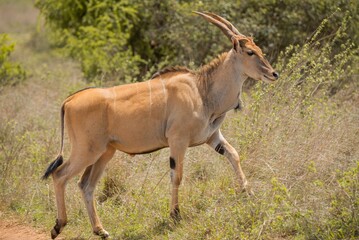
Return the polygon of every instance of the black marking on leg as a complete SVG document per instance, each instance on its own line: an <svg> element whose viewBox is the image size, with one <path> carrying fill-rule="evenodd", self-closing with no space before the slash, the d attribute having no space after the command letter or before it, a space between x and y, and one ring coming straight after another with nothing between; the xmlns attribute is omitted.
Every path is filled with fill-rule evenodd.
<svg viewBox="0 0 359 240"><path fill-rule="evenodd" d="M170 159L170 167L171 169L175 169L176 165L175 161L171 156Z"/></svg>
<svg viewBox="0 0 359 240"><path fill-rule="evenodd" d="M224 155L225 151L225 149L220 143L215 147L215 151L222 155Z"/></svg>

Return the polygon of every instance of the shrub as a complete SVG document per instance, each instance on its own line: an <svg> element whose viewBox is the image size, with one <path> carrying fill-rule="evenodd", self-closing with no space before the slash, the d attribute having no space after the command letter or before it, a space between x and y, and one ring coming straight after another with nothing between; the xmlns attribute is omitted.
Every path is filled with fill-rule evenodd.
<svg viewBox="0 0 359 240"><path fill-rule="evenodd" d="M333 194L332 199L330 206L330 218L328 219L325 232L327 236L325 237L332 239L355 239L359 237L359 169L359 162L358 160L356 166L349 169L341 173L339 172L338 182L339 188L335 194Z"/></svg>
<svg viewBox="0 0 359 240"><path fill-rule="evenodd" d="M279 52L290 44L303 44L307 36L313 33L321 21L336 10L338 6L344 9L335 15L335 19L339 22L347 9L351 17L348 31L355 42L359 33L354 23L358 18L356 2L343 0L339 1L330 0L322 1L303 1L295 0L288 2L267 0L263 1L253 0L241 2L235 1L218 2L208 1L179 1L171 0L159 1L147 0L143 1L137 0L132 1L124 0L89 1L81 0L73 1L37 0L36 5L41 11L53 35L52 40L55 45L66 48L68 53L81 62L83 72L89 81L100 80L106 81L114 79L118 82L139 81L150 76L154 72L166 65L175 65L198 66L220 52L229 49L230 44L220 31L192 13L193 10L208 11L214 12L227 18L245 34L253 34L258 44L275 60ZM335 28L331 26L326 26L326 33L331 34Z"/></svg>
<svg viewBox="0 0 359 240"><path fill-rule="evenodd" d="M10 85L14 85L22 81L26 78L26 73L24 69L17 63L11 62L9 58L11 53L14 50L15 44L11 43L9 43L9 38L7 34L0 34L0 90L3 86Z"/></svg>
<svg viewBox="0 0 359 240"><path fill-rule="evenodd" d="M86 78L90 80L115 79L121 79L121 81L130 81L132 76L138 75L138 65L141 60L138 55L133 53L133 49L128 45L129 33L137 20L136 9L130 5L128 1L117 1L113 0L101 1L74 1L38 0L35 5L41 9L43 15L52 31L51 39L53 44L64 47L69 55L80 61L82 69Z"/></svg>
<svg viewBox="0 0 359 240"><path fill-rule="evenodd" d="M233 9L234 13L234 19L238 19L238 25L245 28L245 32L254 34L255 40L261 43L265 52L269 54L275 60L280 52L290 45L304 44L314 33L322 21L334 12L337 12L332 18L334 22L341 22L347 10L351 18L348 25L348 33L352 38L353 42L359 42L359 33L358 28L354 26L358 20L358 1L353 1L341 0L337 1L329 0L305 0L301 1L293 0L286 1L270 0L258 1L256 0L242 1L237 7ZM325 26L323 37L332 35L336 28L335 24ZM342 11L336 11L339 7Z"/></svg>

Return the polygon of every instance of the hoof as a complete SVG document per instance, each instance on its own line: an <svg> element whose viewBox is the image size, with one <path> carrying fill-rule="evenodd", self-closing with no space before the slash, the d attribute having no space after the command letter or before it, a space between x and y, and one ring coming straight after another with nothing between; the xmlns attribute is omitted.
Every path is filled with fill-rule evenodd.
<svg viewBox="0 0 359 240"><path fill-rule="evenodd" d="M62 224L60 220L56 219L56 223L52 230L51 231L51 238L54 239L59 235L63 227L65 227L66 223L66 221Z"/></svg>
<svg viewBox="0 0 359 240"><path fill-rule="evenodd" d="M109 238L110 235L109 234L106 230L102 229L101 229L97 231L94 231L94 234L99 236L103 239L105 239Z"/></svg>
<svg viewBox="0 0 359 240"><path fill-rule="evenodd" d="M247 193L245 194L249 197L251 197L255 196L255 195L252 189L248 186L244 187L246 188L243 188L242 192Z"/></svg>
<svg viewBox="0 0 359 240"><path fill-rule="evenodd" d="M51 238L54 239L60 234L53 228L51 231Z"/></svg>
<svg viewBox="0 0 359 240"><path fill-rule="evenodd" d="M236 193L241 194L239 195L246 194L247 197L251 197L255 196L254 191L253 193L251 186L247 183L249 182L245 180L244 183L240 183L235 189Z"/></svg>
<svg viewBox="0 0 359 240"><path fill-rule="evenodd" d="M172 210L170 214L170 216L173 220L176 224L177 223L182 219L181 217L179 208L176 208Z"/></svg>

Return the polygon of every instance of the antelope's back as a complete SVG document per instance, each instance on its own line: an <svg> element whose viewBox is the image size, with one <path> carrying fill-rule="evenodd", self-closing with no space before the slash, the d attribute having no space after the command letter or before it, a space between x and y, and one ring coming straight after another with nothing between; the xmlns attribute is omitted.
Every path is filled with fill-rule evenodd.
<svg viewBox="0 0 359 240"><path fill-rule="evenodd" d="M198 109L201 103L196 85L190 73L180 73L176 75L170 75L170 78L157 78L144 82L122 85L110 88L99 88L89 89L78 93L71 97L66 106L68 121L76 128L74 131L82 132L94 141L101 139L108 142L121 151L133 154L150 152L168 146L168 131L175 128L175 131L190 131L191 121L193 115L198 114Z"/></svg>

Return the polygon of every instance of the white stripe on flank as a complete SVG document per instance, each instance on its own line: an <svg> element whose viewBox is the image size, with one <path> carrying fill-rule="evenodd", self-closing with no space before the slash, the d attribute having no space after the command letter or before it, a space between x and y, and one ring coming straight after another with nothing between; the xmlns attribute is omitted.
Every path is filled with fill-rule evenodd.
<svg viewBox="0 0 359 240"><path fill-rule="evenodd" d="M151 117L152 108L152 104L153 104L152 100L152 96L151 83L150 84L151 80L148 81L149 90L150 104L150 115Z"/></svg>
<svg viewBox="0 0 359 240"><path fill-rule="evenodd" d="M166 90L165 86L164 81L161 76L161 75L159 76L162 84L163 90L164 98L166 98ZM165 99L165 103L164 114L165 118L167 114L167 99Z"/></svg>

